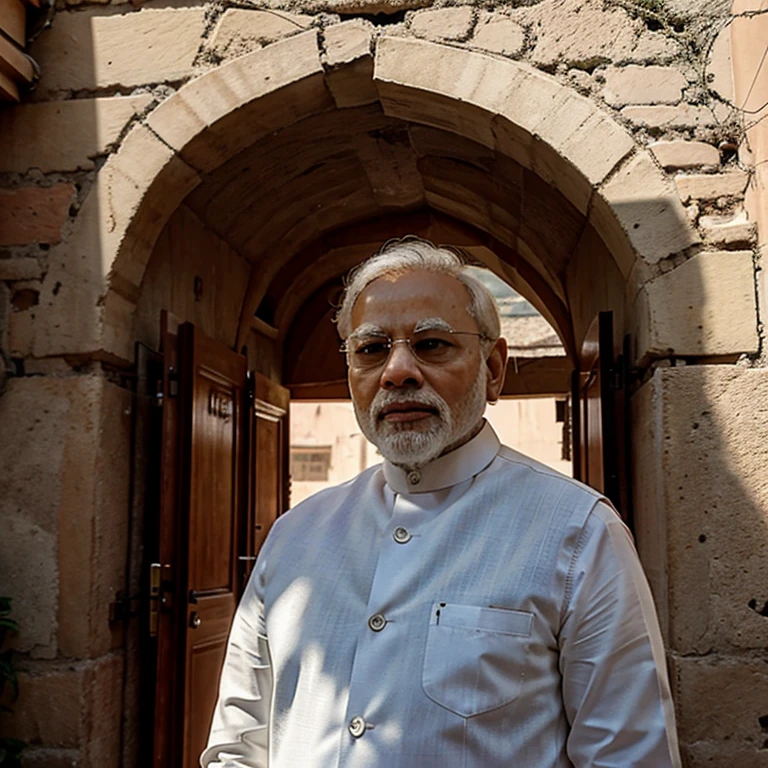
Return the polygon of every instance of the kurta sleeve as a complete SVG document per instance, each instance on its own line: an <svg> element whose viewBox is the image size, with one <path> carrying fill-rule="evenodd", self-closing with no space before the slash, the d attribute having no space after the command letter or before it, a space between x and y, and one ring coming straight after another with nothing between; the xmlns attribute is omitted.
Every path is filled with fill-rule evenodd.
<svg viewBox="0 0 768 768"><path fill-rule="evenodd" d="M258 562L234 617L219 687L219 697L216 705L207 747L201 756L200 763L203 768L266 768L268 764L268 741L272 686L272 674L264 611L263 592L260 586L261 574Z"/></svg>
<svg viewBox="0 0 768 768"><path fill-rule="evenodd" d="M629 532L611 507L598 501L584 527L572 560L566 588L566 598L560 636L560 665L566 714L571 728L567 743L567 755L576 768L680 768L680 760L663 645L652 597Z"/></svg>

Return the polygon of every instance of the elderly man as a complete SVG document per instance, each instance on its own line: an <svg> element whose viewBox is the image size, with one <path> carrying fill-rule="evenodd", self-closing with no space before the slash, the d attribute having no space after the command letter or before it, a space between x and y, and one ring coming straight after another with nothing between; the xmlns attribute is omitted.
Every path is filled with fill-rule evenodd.
<svg viewBox="0 0 768 768"><path fill-rule="evenodd" d="M341 486L318 493L279 519L268 536L234 622L204 766L439 768L506 766L521 768L662 768L680 765L663 650L651 597L629 534L610 504L594 491L502 445L483 417L486 402L499 399L507 354L494 299L453 253L417 239L391 242L352 274L337 319L347 358L350 390L360 427L386 460Z"/></svg>

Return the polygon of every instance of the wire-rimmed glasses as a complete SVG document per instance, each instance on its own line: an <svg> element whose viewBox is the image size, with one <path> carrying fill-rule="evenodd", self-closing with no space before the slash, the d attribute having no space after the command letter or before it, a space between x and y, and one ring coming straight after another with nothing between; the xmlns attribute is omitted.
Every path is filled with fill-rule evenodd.
<svg viewBox="0 0 768 768"><path fill-rule="evenodd" d="M388 360L394 344L406 344L417 361L426 365L435 366L448 364L458 356L462 346L453 337L462 336L473 336L483 340L492 340L484 334L477 332L431 329L413 333L406 337L394 339L386 334L368 334L350 337L340 347L340 351L346 354L349 366L356 370L366 371L382 367Z"/></svg>

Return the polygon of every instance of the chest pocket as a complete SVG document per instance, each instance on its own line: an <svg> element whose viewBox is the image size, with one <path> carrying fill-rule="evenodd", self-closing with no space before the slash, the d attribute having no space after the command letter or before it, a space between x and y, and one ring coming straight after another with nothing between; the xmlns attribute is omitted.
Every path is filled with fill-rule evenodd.
<svg viewBox="0 0 768 768"><path fill-rule="evenodd" d="M422 672L422 686L428 697L438 704L463 717L472 717L505 705L519 696L525 672L533 624L533 614L524 611L441 603L435 603L432 608Z"/></svg>

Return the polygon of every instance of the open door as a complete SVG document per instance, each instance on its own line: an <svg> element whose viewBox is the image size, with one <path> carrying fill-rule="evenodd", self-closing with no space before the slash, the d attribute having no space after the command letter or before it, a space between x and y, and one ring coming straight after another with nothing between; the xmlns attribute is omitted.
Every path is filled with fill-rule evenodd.
<svg viewBox="0 0 768 768"><path fill-rule="evenodd" d="M153 761L154 768L195 768L205 744L218 691L218 682L232 618L259 549L273 521L287 507L288 417L288 391L256 374L248 374L246 358L201 333L191 323L177 324L165 312L162 327L163 381L159 399L163 402L157 560L150 568L150 632L157 640Z"/></svg>
<svg viewBox="0 0 768 768"><path fill-rule="evenodd" d="M628 339L625 339L623 353L617 357L614 350L612 312L601 312L592 323L585 337L580 356L580 371L575 371L572 381L572 423L574 477L598 490L613 502L626 522L631 525L628 452L629 448L627 408L628 403L625 393L627 380L626 369Z"/></svg>

